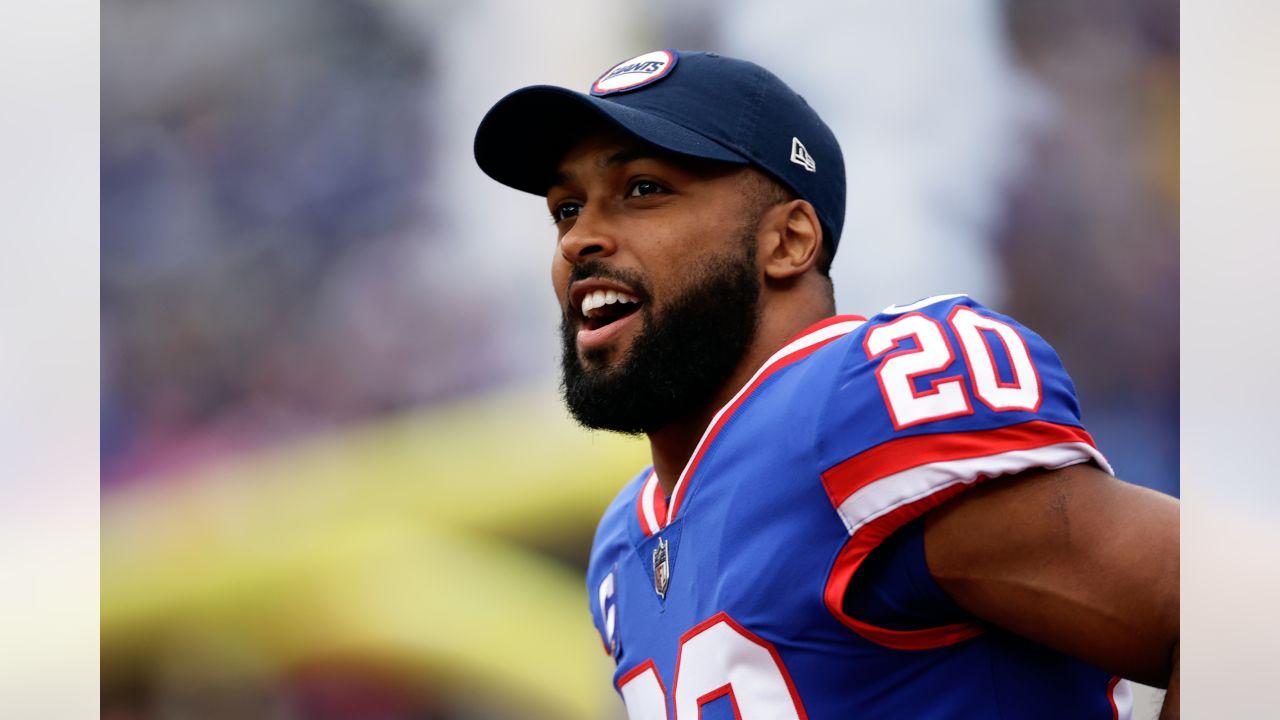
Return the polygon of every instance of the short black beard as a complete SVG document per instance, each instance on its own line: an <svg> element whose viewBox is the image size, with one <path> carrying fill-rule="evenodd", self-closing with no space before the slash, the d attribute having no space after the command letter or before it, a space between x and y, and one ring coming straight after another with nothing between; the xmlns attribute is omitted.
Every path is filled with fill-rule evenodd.
<svg viewBox="0 0 1280 720"><path fill-rule="evenodd" d="M637 312L642 314L644 329L616 368L585 369L579 359L576 348L576 326L566 317L562 319L562 394L572 416L585 427L631 434L649 433L704 410L738 367L754 339L758 322L760 288L755 266L753 234L743 238L741 255L729 256L699 265L687 290L658 312L646 301ZM645 289L636 278L609 271L595 263L574 268L579 277L616 277L641 292Z"/></svg>

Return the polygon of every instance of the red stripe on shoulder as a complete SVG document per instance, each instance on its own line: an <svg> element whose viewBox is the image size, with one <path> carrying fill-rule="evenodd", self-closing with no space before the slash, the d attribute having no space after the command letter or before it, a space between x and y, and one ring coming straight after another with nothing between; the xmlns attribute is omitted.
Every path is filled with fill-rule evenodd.
<svg viewBox="0 0 1280 720"><path fill-rule="evenodd" d="M1059 443L1077 442L1095 446L1092 437L1082 428L1041 421L1031 421L1015 425L983 431L918 435L891 440L851 457L822 473L821 480L835 508L860 489L879 479L919 466L932 463L974 458L1005 452L1031 449Z"/></svg>
<svg viewBox="0 0 1280 720"><path fill-rule="evenodd" d="M836 465L822 475L822 483L834 507L841 508L843 503L860 490L884 478L926 465L993 456L1003 453L1037 449L1064 443L1079 443L1094 446L1091 436L1081 428L1042 421L1030 422L984 431L919 435L889 441ZM824 589L824 603L835 618L865 639L890 648L909 650L936 648L964 641L983 633L982 627L971 622L910 631L892 630L871 625L846 614L843 609L844 595L854 575L867 556L887 538L904 525L986 479L982 474L971 483L949 483L940 485L925 495L887 511L882 515L870 515L865 523L860 523L834 561Z"/></svg>

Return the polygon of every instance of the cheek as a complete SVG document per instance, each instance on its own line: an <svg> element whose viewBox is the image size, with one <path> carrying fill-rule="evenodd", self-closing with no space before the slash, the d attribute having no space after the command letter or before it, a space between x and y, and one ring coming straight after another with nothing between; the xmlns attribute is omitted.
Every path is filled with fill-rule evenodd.
<svg viewBox="0 0 1280 720"><path fill-rule="evenodd" d="M552 290L562 308L567 294L568 279L571 271L571 265L556 251L551 263L551 272Z"/></svg>
<svg viewBox="0 0 1280 720"><path fill-rule="evenodd" d="M702 215L696 217L694 222L684 223L661 235L653 236L647 246L642 261L648 273L653 277L655 284L680 285L686 282L692 268L722 261L731 254L736 256L742 253L740 233L729 223L718 217Z"/></svg>

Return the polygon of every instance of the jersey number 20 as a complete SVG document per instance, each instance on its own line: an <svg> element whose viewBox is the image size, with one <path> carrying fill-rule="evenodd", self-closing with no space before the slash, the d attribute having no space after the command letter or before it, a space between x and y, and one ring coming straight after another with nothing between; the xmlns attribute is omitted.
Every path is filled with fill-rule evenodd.
<svg viewBox="0 0 1280 720"><path fill-rule="evenodd" d="M917 390L916 378L946 370L955 360L954 351L941 323L925 315L912 313L871 329L864 340L864 348L869 359L883 358L877 371L877 378L896 429L973 413L972 406L960 374L934 379L926 391ZM1037 411L1041 400L1040 382L1027 345L1015 327L962 306L955 309L947 319L958 338L967 362L974 395L993 411ZM1012 381L1000 379L988 334L988 330L1002 344L1012 370ZM914 339L914 347L901 348L902 341Z"/></svg>
<svg viewBox="0 0 1280 720"><path fill-rule="evenodd" d="M699 720L702 706L725 697L733 705L735 717L745 720L807 720L807 716L791 679L776 650L771 644L747 630L722 612L696 626L682 637L676 665L673 693L676 720ZM621 677L617 683L631 720L668 720L667 691L653 661L648 660Z"/></svg>

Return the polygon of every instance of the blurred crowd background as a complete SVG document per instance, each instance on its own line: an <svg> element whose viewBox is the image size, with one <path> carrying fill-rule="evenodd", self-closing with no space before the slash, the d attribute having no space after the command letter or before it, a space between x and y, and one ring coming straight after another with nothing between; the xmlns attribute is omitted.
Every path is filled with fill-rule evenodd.
<svg viewBox="0 0 1280 720"><path fill-rule="evenodd" d="M609 664L591 631L580 577L595 520L619 484L645 461L641 442L575 430L557 404L556 306L547 282L553 233L540 200L496 185L470 160L473 129L492 102L519 85L546 82L583 89L612 63L657 47L708 49L761 62L797 89L830 122L846 153L850 213L833 272L839 310L859 314L940 292L966 292L1034 328L1058 349L1078 388L1086 424L1123 478L1178 495L1178 4L1172 1L868 2L666 0L644 3L363 0L170 0L106 0L102 2L101 207L103 602L103 717L120 718L599 718L621 711L609 688Z"/></svg>

